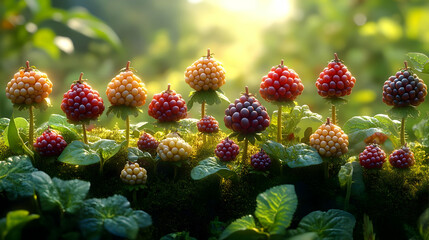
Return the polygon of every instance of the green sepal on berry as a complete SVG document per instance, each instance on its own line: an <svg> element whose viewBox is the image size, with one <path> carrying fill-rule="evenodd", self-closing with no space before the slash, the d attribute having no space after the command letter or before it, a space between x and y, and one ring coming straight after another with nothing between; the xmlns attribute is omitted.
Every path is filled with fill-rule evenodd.
<svg viewBox="0 0 429 240"><path fill-rule="evenodd" d="M194 91L190 92L189 97L190 98L188 102L187 101L188 110L190 110L195 102L201 104L205 103L209 105L219 104L223 101L222 100L229 103L230 102L228 98L224 95L224 92L220 89L215 90L211 89L207 90L199 91Z"/></svg>
<svg viewBox="0 0 429 240"><path fill-rule="evenodd" d="M16 108L21 111L23 110L27 110L31 107L33 107L42 111L44 111L48 109L48 108L53 106L51 102L50 98L44 98L41 103L36 103L36 102L29 104L21 103L23 104L13 104L13 107Z"/></svg>
<svg viewBox="0 0 429 240"><path fill-rule="evenodd" d="M129 106L123 105L111 105L108 109L106 113L107 116L109 116L109 114L113 114L117 117L120 118L125 121L127 117L127 116L131 116L138 117L139 114L144 112L142 110L136 107Z"/></svg>
<svg viewBox="0 0 429 240"><path fill-rule="evenodd" d="M246 133L248 134L238 132L234 132L229 135L228 134L228 138L235 138L239 141L242 141L246 139L253 145L255 145L256 141L256 140L261 141L262 141L262 133L258 132L259 133Z"/></svg>
<svg viewBox="0 0 429 240"><path fill-rule="evenodd" d="M420 113L414 106L407 106L405 107L393 107L387 111L389 117L394 118L398 118L400 119L409 117L414 118L415 118L419 117Z"/></svg>

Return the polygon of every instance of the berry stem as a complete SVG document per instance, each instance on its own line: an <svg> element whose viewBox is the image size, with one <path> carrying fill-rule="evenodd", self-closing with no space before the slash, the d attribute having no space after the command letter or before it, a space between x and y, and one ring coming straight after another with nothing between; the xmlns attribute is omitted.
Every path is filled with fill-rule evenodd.
<svg viewBox="0 0 429 240"><path fill-rule="evenodd" d="M210 59L211 56L210 49L209 47L207 50L207 59Z"/></svg>
<svg viewBox="0 0 429 240"><path fill-rule="evenodd" d="M339 60L337 53L334 53L335 59L336 62L340 62L340 58Z"/></svg>
<svg viewBox="0 0 429 240"><path fill-rule="evenodd" d="M332 123L335 124L336 124L336 107L337 106L333 105L331 107Z"/></svg>
<svg viewBox="0 0 429 240"><path fill-rule="evenodd" d="M129 115L127 115L126 122L126 135L127 147L129 147L130 135L130 122Z"/></svg>
<svg viewBox="0 0 429 240"><path fill-rule="evenodd" d="M402 118L401 124L400 139L401 144L403 147L406 143L405 138L405 118L406 117Z"/></svg>
<svg viewBox="0 0 429 240"><path fill-rule="evenodd" d="M169 83L166 91L169 92L171 87L171 85Z"/></svg>
<svg viewBox="0 0 429 240"><path fill-rule="evenodd" d="M81 72L78 80L78 83L82 83L83 72Z"/></svg>
<svg viewBox="0 0 429 240"><path fill-rule="evenodd" d="M29 64L29 62L27 59L26 63L26 67L25 72L27 72L31 71L31 68Z"/></svg>
<svg viewBox="0 0 429 240"><path fill-rule="evenodd" d="M125 71L129 71L130 65L130 61L128 61L126 65Z"/></svg>
<svg viewBox="0 0 429 240"><path fill-rule="evenodd" d="M248 143L248 141L247 136L246 138L245 136L244 143L242 158L242 162L243 166L246 164L247 160Z"/></svg>
<svg viewBox="0 0 429 240"><path fill-rule="evenodd" d="M404 61L405 69L405 71L408 70L408 65L407 61Z"/></svg>
<svg viewBox="0 0 429 240"><path fill-rule="evenodd" d="M86 127L85 123L82 123L82 127L84 139L84 143L87 144L88 144L87 134L86 131Z"/></svg>
<svg viewBox="0 0 429 240"><path fill-rule="evenodd" d="M350 177L347 181L346 198L345 196L344 210L348 210L349 206L349 203L351 194L352 178Z"/></svg>
<svg viewBox="0 0 429 240"><path fill-rule="evenodd" d="M28 145L30 149L33 149L33 145L34 131L34 117L33 108L32 104L29 108L29 134Z"/></svg>
<svg viewBox="0 0 429 240"><path fill-rule="evenodd" d="M249 95L249 93L248 86L245 86L245 94L248 95Z"/></svg>
<svg viewBox="0 0 429 240"><path fill-rule="evenodd" d="M281 60L280 67L283 68L284 64L284 60L282 58Z"/></svg>
<svg viewBox="0 0 429 240"><path fill-rule="evenodd" d="M283 106L279 105L278 113L277 130L277 142L280 143L281 143L282 139L282 107Z"/></svg>
<svg viewBox="0 0 429 240"><path fill-rule="evenodd" d="M201 107L201 119L204 118L205 114L205 101L203 101ZM203 146L205 146L206 142L206 136L207 135L203 134Z"/></svg>

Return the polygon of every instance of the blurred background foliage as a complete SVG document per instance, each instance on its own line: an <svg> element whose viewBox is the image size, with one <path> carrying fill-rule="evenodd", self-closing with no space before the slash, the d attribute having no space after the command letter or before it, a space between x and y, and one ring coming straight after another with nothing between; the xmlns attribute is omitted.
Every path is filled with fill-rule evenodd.
<svg viewBox="0 0 429 240"><path fill-rule="evenodd" d="M184 81L184 71L188 65L205 54L207 48L211 48L218 60L222 61L227 72L227 83L221 88L231 100L237 99L247 84L253 93L257 93L261 77L269 72L271 66L280 64L280 59L285 59L285 64L298 72L305 86L304 93L296 99L300 105L306 104L325 117L329 116L329 104L316 94L315 81L336 51L358 81L352 93L348 98L349 103L340 107L339 121L341 125L352 116L384 113L389 108L381 100L383 82L401 68L408 52L429 53L429 2L425 0L352 0L347 1L325 0L180 0L176 1L162 0L151 1L127 0L120 1L108 0L0 0L0 84L3 88L19 68L28 60L42 71L47 73L54 85L51 97L53 105L44 115L36 113L38 125L47 119L50 113L61 113L60 104L63 93L67 91L71 83L83 72L91 85L101 93L107 108L109 104L105 92L107 84L129 60L147 85L149 102L154 94L166 89L168 83L188 100L188 94L192 90ZM0 96L0 117L10 117L13 110L12 105L2 92ZM207 111L222 122L224 110L228 103L210 106ZM104 124L110 126L122 120L109 118L104 115L99 120ZM418 108L422 111L420 119L428 116L429 100ZM153 121L146 113L136 118L132 118L132 122ZM189 116L198 118L199 105L195 105ZM271 112L277 108L260 99ZM429 82L428 76L421 73L420 77ZM27 114L14 110L16 116ZM142 109L147 112L148 102Z"/></svg>

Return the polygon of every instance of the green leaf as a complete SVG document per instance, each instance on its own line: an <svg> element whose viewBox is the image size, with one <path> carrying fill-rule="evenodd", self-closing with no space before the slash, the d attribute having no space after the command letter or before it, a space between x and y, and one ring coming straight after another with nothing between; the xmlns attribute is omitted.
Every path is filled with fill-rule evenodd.
<svg viewBox="0 0 429 240"><path fill-rule="evenodd" d="M348 103L348 100L345 99L340 97L327 97L329 98L324 98L329 104L333 105L338 106Z"/></svg>
<svg viewBox="0 0 429 240"><path fill-rule="evenodd" d="M26 119L21 117L15 118L11 117L15 120L13 121L9 121L9 125L5 130L3 134L3 139L5 143L6 146L10 146L9 143L9 132L10 126L10 125L14 125L15 127L10 130L13 132L10 132L11 136L11 139L13 139L12 145L14 148L11 147L12 150L16 150L19 151L15 154L25 154L27 153L22 151L26 150L21 148L18 146L22 140L23 144L24 142L24 138L28 140L26 135L28 134L29 124Z"/></svg>
<svg viewBox="0 0 429 240"><path fill-rule="evenodd" d="M3 133L8 126L10 121L8 118L1 118L0 121L0 134Z"/></svg>
<svg viewBox="0 0 429 240"><path fill-rule="evenodd" d="M249 215L248 215L236 220L229 225L223 232L218 239L222 240L226 239L231 240L239 240L241 239L252 240L267 239L267 237L261 233L259 231L256 227L256 225L253 216Z"/></svg>
<svg viewBox="0 0 429 240"><path fill-rule="evenodd" d="M29 212L25 210L14 210L16 211L12 211L8 212L5 218L0 219L0 239L21 239L21 232L26 223L39 218L40 216L36 214L29 214Z"/></svg>
<svg viewBox="0 0 429 240"><path fill-rule="evenodd" d="M271 157L269 158L280 160L278 161L283 162L287 161L286 157L287 157L285 150L286 149L285 146L277 142L270 140L267 141L267 142L262 145L262 149Z"/></svg>
<svg viewBox="0 0 429 240"><path fill-rule="evenodd" d="M291 168L304 167L308 166L321 164L323 161L319 154L318 153L315 149L305 144L301 143L300 143L287 148L285 151L287 155L287 160L286 164Z"/></svg>
<svg viewBox="0 0 429 240"><path fill-rule="evenodd" d="M193 240L197 240L197 239L190 236L189 234L190 233L185 231L183 232L171 233L164 236L159 239L162 240Z"/></svg>
<svg viewBox="0 0 429 240"><path fill-rule="evenodd" d="M200 161L198 165L192 169L191 174L191 178L194 180L199 180L207 177L213 174L216 174L223 178L227 179L235 176L235 172L229 169L226 164L222 162L218 159L214 157L210 157Z"/></svg>
<svg viewBox="0 0 429 240"><path fill-rule="evenodd" d="M412 67L419 72L425 73L429 73L429 57L422 53L412 52L411 52L407 54L407 58L408 57Z"/></svg>
<svg viewBox="0 0 429 240"><path fill-rule="evenodd" d="M141 151L140 149L133 147L129 148L128 149L128 160L132 162L135 162L141 159L150 160L155 161L152 157L150 153Z"/></svg>
<svg viewBox="0 0 429 240"><path fill-rule="evenodd" d="M190 98L188 102L187 100L187 106L189 111L193 106L194 102L200 103L201 104L204 102L209 105L218 104L220 104L222 100L223 100L229 103L229 100L220 89L215 90L209 89L210 90L202 91L192 91L189 96Z"/></svg>
<svg viewBox="0 0 429 240"><path fill-rule="evenodd" d="M121 105L116 105L118 106L113 105L109 107L106 113L107 116L112 113L112 114L116 115L116 117L120 118L125 121L129 115L130 116L138 117L139 114L143 112L142 110L136 107Z"/></svg>
<svg viewBox="0 0 429 240"><path fill-rule="evenodd" d="M257 205L255 213L256 216L264 228L268 229L269 233L273 235L276 234L280 235L285 233L286 228L290 225L298 203L297 197L295 193L295 189L293 185L281 185L269 189L263 193L259 194L256 200L257 201Z"/></svg>
<svg viewBox="0 0 429 240"><path fill-rule="evenodd" d="M339 182L341 187L345 187L347 184L348 183L352 181L353 170L353 166L352 163L348 162L342 166L341 167L339 173L338 171L338 176Z"/></svg>
<svg viewBox="0 0 429 240"><path fill-rule="evenodd" d="M66 147L58 158L58 161L69 164L78 165L88 165L97 163L101 160L99 155L86 144L80 141L74 141L68 145Z"/></svg>
<svg viewBox="0 0 429 240"><path fill-rule="evenodd" d="M313 232L309 232L305 233L299 234L298 235L284 239L287 240L314 240L318 238L318 237L317 233Z"/></svg>
<svg viewBox="0 0 429 240"><path fill-rule="evenodd" d="M81 139L81 135L79 133L80 129L79 129L73 124L69 123L66 117L58 114L52 114L49 118L47 122L43 124L38 128L37 132L41 133L42 132L47 129L48 125L51 128L60 132L67 142L71 142L75 140L79 140Z"/></svg>
<svg viewBox="0 0 429 240"><path fill-rule="evenodd" d="M421 236L424 240L428 240L429 238L429 208L422 213L418 220L418 226L419 232Z"/></svg>
<svg viewBox="0 0 429 240"><path fill-rule="evenodd" d="M51 57L57 59L60 55L60 51L56 45L55 46L54 40L56 36L55 32L48 28L40 28L33 36L33 42L34 46L43 50L48 53Z"/></svg>
<svg viewBox="0 0 429 240"><path fill-rule="evenodd" d="M393 118L398 118L400 119L409 117L414 118L415 118L419 117L420 113L414 106L407 106L405 107L394 107L387 111L389 116Z"/></svg>
<svg viewBox="0 0 429 240"><path fill-rule="evenodd" d="M90 149L94 151L99 153L101 157L104 161L108 161L110 159L118 153L122 147L126 146L127 142L125 141L124 141L119 144L115 142L117 141L105 139L101 139L90 146Z"/></svg>
<svg viewBox="0 0 429 240"><path fill-rule="evenodd" d="M24 104L26 103L18 104L13 104L13 107L18 109L20 111L29 111L27 110L31 107L33 107L42 111L45 111L48 107L52 107L52 105L50 99L51 98L44 98L41 103L34 102L31 104Z"/></svg>
<svg viewBox="0 0 429 240"><path fill-rule="evenodd" d="M413 126L414 135L415 135L417 139L421 139L421 143L425 148L429 147L429 118L427 117L423 119L420 122Z"/></svg>
<svg viewBox="0 0 429 240"><path fill-rule="evenodd" d="M119 195L115 195L111 197L98 199L98 198L91 199L84 201L83 206L81 210L80 221L79 223L81 231L86 239L101 239L103 228L113 235L124 238L136 239L139 228L149 227L152 223L151 217L146 212L139 210L133 210L130 206L130 202L123 196Z"/></svg>
<svg viewBox="0 0 429 240"><path fill-rule="evenodd" d="M341 210L335 209L331 209L326 212L318 211L314 211L304 217L299 224L297 230L292 230L288 231L294 235L302 233L315 232L319 235L317 239L330 240L334 240L339 239L344 240L353 239L353 230L356 221L353 215L347 212Z"/></svg>
<svg viewBox="0 0 429 240"><path fill-rule="evenodd" d="M353 167L352 166L353 171L352 176L352 182L353 182L351 190L351 194L356 198L363 198L365 195L366 194L365 189L365 184L363 178L363 174L362 167L358 161L352 161L351 163ZM358 157L353 157L356 158Z"/></svg>
<svg viewBox="0 0 429 240"><path fill-rule="evenodd" d="M63 212L76 213L80 208L83 201L86 197L90 187L90 183L89 182L76 179L66 181L56 178L51 179L50 176L43 172L39 171L40 172L34 172L32 176L36 191L40 200L42 209L45 210L51 210L57 207Z"/></svg>
<svg viewBox="0 0 429 240"><path fill-rule="evenodd" d="M33 184L31 174L38 169L34 168L29 157L24 155L25 156L13 156L8 158L4 161L0 161L0 192L6 192L7 197L11 200L15 200L19 197L25 197L32 196L34 192Z"/></svg>

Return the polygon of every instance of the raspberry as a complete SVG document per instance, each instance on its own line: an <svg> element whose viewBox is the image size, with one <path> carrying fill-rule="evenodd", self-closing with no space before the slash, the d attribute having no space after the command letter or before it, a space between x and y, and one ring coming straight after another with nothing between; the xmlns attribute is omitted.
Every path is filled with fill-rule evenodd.
<svg viewBox="0 0 429 240"><path fill-rule="evenodd" d="M332 123L330 123L330 119L328 118L326 123L321 125L310 137L310 145L317 150L321 156L331 157L332 156L336 156L338 157L344 154L348 151L348 137L343 131L340 127Z"/></svg>
<svg viewBox="0 0 429 240"><path fill-rule="evenodd" d="M375 133L365 139L364 142L367 144L375 143L378 144L383 144L388 138L389 137L385 134L380 132L375 132Z"/></svg>
<svg viewBox="0 0 429 240"><path fill-rule="evenodd" d="M37 138L33 145L36 151L42 156L59 156L65 148L67 146L67 142L64 140L62 136L55 131L48 128L48 129L44 131L42 135Z"/></svg>
<svg viewBox="0 0 429 240"><path fill-rule="evenodd" d="M263 171L265 171L269 169L271 165L271 160L269 156L267 155L263 149L261 149L260 152L257 153L251 156L251 163L252 167L256 170Z"/></svg>
<svg viewBox="0 0 429 240"><path fill-rule="evenodd" d="M222 161L228 162L231 161L235 160L235 159L239 153L239 146L233 141L228 138L226 138L217 145L215 151L216 156Z"/></svg>
<svg viewBox="0 0 429 240"><path fill-rule="evenodd" d="M240 98L235 100L234 104L231 103L225 111L224 122L226 127L234 131L246 134L250 133L261 132L265 130L270 124L270 119L266 109L257 99L248 93L248 89L246 86L246 92Z"/></svg>
<svg viewBox="0 0 429 240"><path fill-rule="evenodd" d="M396 150L392 153L390 154L389 159L390 164L394 167L399 168L407 168L413 166L415 163L414 155L412 151L406 146L404 146L401 148Z"/></svg>
<svg viewBox="0 0 429 240"><path fill-rule="evenodd" d="M407 64L405 61L405 68L397 72L395 76L391 76L384 84L383 89L383 102L389 105L397 107L401 107L413 105L414 106L418 106L424 101L427 94L427 87L423 81L424 80L419 79L417 75L413 74L411 70L407 68Z"/></svg>
<svg viewBox="0 0 429 240"><path fill-rule="evenodd" d="M126 68L113 78L108 85L106 92L109 102L113 105L123 105L127 106L138 107L144 105L146 100L147 94L147 90L145 87L145 85L139 77L135 75L133 71L129 69L130 62L128 61Z"/></svg>
<svg viewBox="0 0 429 240"><path fill-rule="evenodd" d="M138 141L137 145L140 150L150 152L155 152L159 144L159 142L151 135L147 133L145 133L141 135Z"/></svg>
<svg viewBox="0 0 429 240"><path fill-rule="evenodd" d="M384 151L376 144L372 144L367 146L366 146L365 150L359 154L359 159L360 165L366 168L366 169L377 168L382 168L382 166L385 161L386 155Z"/></svg>
<svg viewBox="0 0 429 240"><path fill-rule="evenodd" d="M170 90L170 85L168 85L168 89L165 91L154 95L152 100L149 106L148 114L154 118L161 122L166 122L177 121L187 117L187 107L185 101L180 94L177 94L174 90Z"/></svg>
<svg viewBox="0 0 429 240"><path fill-rule="evenodd" d="M330 62L326 68L320 73L319 77L316 82L316 86L318 90L318 94L323 97L341 97L350 94L355 84L356 80L348 70L347 68L338 57L335 52L335 59Z"/></svg>
<svg viewBox="0 0 429 240"><path fill-rule="evenodd" d="M270 72L262 78L259 91L262 97L267 101L289 101L293 100L303 92L304 86L301 81L297 73L292 69L288 69L288 67L283 65L283 59L280 65L272 67Z"/></svg>
<svg viewBox="0 0 429 240"><path fill-rule="evenodd" d="M47 76L46 73L43 73L29 66L29 60L26 63L26 68L20 69L8 83L6 89L6 97L10 99L13 104L24 104L41 103L43 99L47 98L52 91L52 83Z"/></svg>
<svg viewBox="0 0 429 240"><path fill-rule="evenodd" d="M219 131L219 125L217 120L212 116L204 116L202 119L197 122L198 131L204 133L215 133Z"/></svg>
<svg viewBox="0 0 429 240"><path fill-rule="evenodd" d="M184 140L179 137L169 137L167 138L162 140L159 144L157 150L157 152L160 158L164 161L180 161L186 159L190 155L192 150L190 145L184 141Z"/></svg>
<svg viewBox="0 0 429 240"><path fill-rule="evenodd" d="M185 80L191 87L197 91L206 90L210 89L215 90L221 87L225 82L225 71L222 65L219 61L216 61L214 57L212 57L210 53L210 49L207 50L207 56L203 57L194 62L191 66L187 67L185 74Z"/></svg>
<svg viewBox="0 0 429 240"><path fill-rule="evenodd" d="M63 99L61 104L61 108L66 115L69 120L77 122L97 119L103 112L105 108L103 103L103 99L99 95L98 91L92 89L92 87L82 80L83 73L80 74L79 80L72 84L69 90L63 95Z"/></svg>
<svg viewBox="0 0 429 240"><path fill-rule="evenodd" d="M142 184L146 183L147 179L147 172L145 168L140 167L138 163L127 163L124 167L124 168L121 172L120 177L122 180L124 182L131 185L138 184Z"/></svg>

